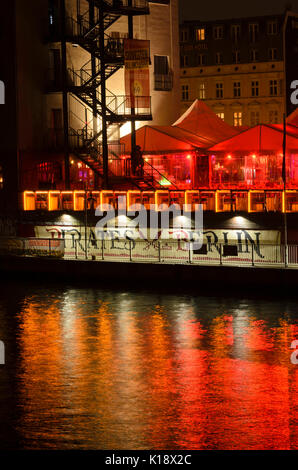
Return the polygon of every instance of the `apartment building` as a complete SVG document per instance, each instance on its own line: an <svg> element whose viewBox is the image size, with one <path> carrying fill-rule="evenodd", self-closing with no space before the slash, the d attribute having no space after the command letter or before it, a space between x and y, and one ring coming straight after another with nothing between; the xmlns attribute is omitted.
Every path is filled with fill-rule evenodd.
<svg viewBox="0 0 298 470"><path fill-rule="evenodd" d="M298 16L288 10L285 14L270 16L243 18L236 18L228 20L203 22L199 21L187 21L180 25L180 48L181 88L180 92L181 112L185 111L196 98L203 100L213 109L216 114L232 126L252 126L262 123L272 124L281 122L285 111L288 115L293 109L290 99L290 85L292 81L298 78L297 68L298 50Z"/></svg>

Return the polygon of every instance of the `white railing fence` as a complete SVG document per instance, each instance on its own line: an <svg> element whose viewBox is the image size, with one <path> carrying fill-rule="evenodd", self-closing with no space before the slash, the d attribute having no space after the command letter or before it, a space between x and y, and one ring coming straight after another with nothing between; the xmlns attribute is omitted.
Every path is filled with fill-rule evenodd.
<svg viewBox="0 0 298 470"><path fill-rule="evenodd" d="M285 266L287 259L287 265L298 268L298 245L291 245L286 248L282 245L276 245L266 244L262 245L242 244L233 245L215 244L204 244L200 250L196 250L190 242L179 240L116 240L98 240L92 244L87 244L87 254L85 248L85 240L81 241L75 240L73 250L67 249L65 255L66 258L99 260L104 261L157 263L219 265L250 266Z"/></svg>
<svg viewBox="0 0 298 470"><path fill-rule="evenodd" d="M68 238L64 239L0 237L0 255L27 256L50 257L79 260L154 263L210 265L219 265L266 267L274 266L279 267L289 267L298 269L298 245L289 245L255 244L248 243L233 245L226 245L219 243L206 243L198 251L197 247L185 240L125 240L121 239L105 240L91 240Z"/></svg>

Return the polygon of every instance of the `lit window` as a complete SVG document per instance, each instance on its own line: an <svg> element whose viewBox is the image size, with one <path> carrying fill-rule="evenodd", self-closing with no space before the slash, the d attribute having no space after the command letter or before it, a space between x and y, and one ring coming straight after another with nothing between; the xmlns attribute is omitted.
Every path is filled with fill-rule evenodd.
<svg viewBox="0 0 298 470"><path fill-rule="evenodd" d="M216 83L216 98L221 99L219 98L223 98L223 83Z"/></svg>
<svg viewBox="0 0 298 470"><path fill-rule="evenodd" d="M223 26L215 26L213 29L213 36L215 40L218 40L223 39Z"/></svg>
<svg viewBox="0 0 298 470"><path fill-rule="evenodd" d="M252 81L251 84L251 93L252 97L258 97L259 95L259 81Z"/></svg>
<svg viewBox="0 0 298 470"><path fill-rule="evenodd" d="M233 87L234 98L235 97L240 97L241 95L241 83L239 82L234 82Z"/></svg>
<svg viewBox="0 0 298 470"><path fill-rule="evenodd" d="M256 42L258 36L259 30L259 24L255 23L253 24L249 24L249 34L250 42Z"/></svg>
<svg viewBox="0 0 298 470"><path fill-rule="evenodd" d="M267 31L268 35L277 35L278 33L278 26L277 21L271 21L267 23Z"/></svg>
<svg viewBox="0 0 298 470"><path fill-rule="evenodd" d="M269 123L272 124L278 124L279 122L279 112L276 110L270 110L269 113Z"/></svg>
<svg viewBox="0 0 298 470"><path fill-rule="evenodd" d="M205 41L206 37L205 28L199 28L195 30L195 37L196 41Z"/></svg>
<svg viewBox="0 0 298 470"><path fill-rule="evenodd" d="M200 85L199 83L199 99L201 100L205 100L206 98L206 85L205 83L201 83Z"/></svg>
<svg viewBox="0 0 298 470"><path fill-rule="evenodd" d="M252 127L257 125L260 124L260 115L259 111L252 111L250 115L250 123Z"/></svg>
<svg viewBox="0 0 298 470"><path fill-rule="evenodd" d="M276 80L270 80L270 96L277 96L278 94L278 81Z"/></svg>
<svg viewBox="0 0 298 470"><path fill-rule="evenodd" d="M1 164L0 166L0 190L3 189L3 184L4 180L3 175L3 169Z"/></svg>
<svg viewBox="0 0 298 470"><path fill-rule="evenodd" d="M189 99L189 86L187 85L182 85L182 101L188 101Z"/></svg>
<svg viewBox="0 0 298 470"><path fill-rule="evenodd" d="M220 119L224 120L225 116L224 112L218 112L220 113L216 113L216 114Z"/></svg>
<svg viewBox="0 0 298 470"><path fill-rule="evenodd" d="M239 40L240 36L240 25L232 25L231 30L232 40L236 42Z"/></svg>
<svg viewBox="0 0 298 470"><path fill-rule="evenodd" d="M242 126L242 112L234 112L233 114L234 126L237 127Z"/></svg>

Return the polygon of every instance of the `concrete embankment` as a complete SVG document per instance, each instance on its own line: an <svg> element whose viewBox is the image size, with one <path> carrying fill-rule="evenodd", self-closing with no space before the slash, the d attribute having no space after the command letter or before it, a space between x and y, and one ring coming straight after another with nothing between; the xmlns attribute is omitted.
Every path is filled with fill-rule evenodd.
<svg viewBox="0 0 298 470"><path fill-rule="evenodd" d="M159 289L165 287L190 288L200 291L207 289L215 293L221 291L233 293L239 290L249 292L255 291L256 294L266 290L274 294L282 291L298 296L298 270L279 268L263 268L224 266L211 266L159 264L88 261L69 260L31 257L0 256L0 267L1 277L25 280L32 279L47 281L75 281L94 284L98 286L105 284L132 287L138 286Z"/></svg>

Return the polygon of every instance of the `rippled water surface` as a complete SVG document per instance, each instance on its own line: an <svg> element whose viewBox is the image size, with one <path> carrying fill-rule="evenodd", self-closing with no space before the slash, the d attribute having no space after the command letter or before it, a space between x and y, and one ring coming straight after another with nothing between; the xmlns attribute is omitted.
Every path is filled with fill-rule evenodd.
<svg viewBox="0 0 298 470"><path fill-rule="evenodd" d="M298 449L298 408L297 404L298 366L291 363L291 342L298 338L298 319L296 303L276 300L252 300L143 292L57 286L23 285L6 283L0 289L0 338L6 345L6 364L0 367L0 448L53 449Z"/></svg>

